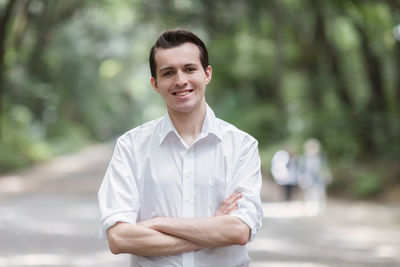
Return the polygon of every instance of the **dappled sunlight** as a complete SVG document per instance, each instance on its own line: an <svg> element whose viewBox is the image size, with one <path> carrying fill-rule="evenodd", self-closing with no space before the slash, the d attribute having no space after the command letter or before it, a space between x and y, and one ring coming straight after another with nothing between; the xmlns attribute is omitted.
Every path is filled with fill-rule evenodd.
<svg viewBox="0 0 400 267"><path fill-rule="evenodd" d="M117 264L126 265L129 260L128 255L120 255L116 256L106 251L102 252L99 252L74 256L70 255L62 254L39 254L17 255L12 256L8 257L0 257L0 266L67 266L108 266L111 264Z"/></svg>
<svg viewBox="0 0 400 267"><path fill-rule="evenodd" d="M315 209L306 202L300 201L263 203L264 220L262 234L248 244L249 254L256 264L259 259L274 259L274 265L268 260L265 266L345 266L353 264L358 264L382 266L398 266L390 263L400 263L400 239L399 224L395 223L397 216L395 210L388 206L358 202L340 202L331 200L327 209L322 213L315 213ZM318 259L308 265L308 258L325 259L318 265ZM291 258L291 261L287 262L278 260Z"/></svg>
<svg viewBox="0 0 400 267"><path fill-rule="evenodd" d="M250 264L250 267L327 267L332 265L320 264L308 262L305 262L301 263L295 262L275 261L271 261L267 263L259 263L255 262Z"/></svg>
<svg viewBox="0 0 400 267"><path fill-rule="evenodd" d="M12 229L22 229L27 232L40 234L41 235L64 235L69 236L85 234L87 231L81 227L77 227L76 225L66 222L61 221L47 220L46 221L35 219L30 219L26 220L20 220L12 222Z"/></svg>
<svg viewBox="0 0 400 267"><path fill-rule="evenodd" d="M83 222L92 222L98 219L97 205L79 205L70 205L62 207L63 211L56 211L49 209L47 213L35 213L34 211L30 210L19 209L14 206L8 207L0 207L0 211L2 215L0 219L0 229L4 229L7 228L12 231L22 230L25 232L33 233L43 235L61 235L70 236L77 235L81 236L92 235L95 239L97 236L97 228L90 231L90 227L86 226ZM80 225L77 227L76 222L80 220ZM52 208L57 209L57 205Z"/></svg>
<svg viewBox="0 0 400 267"><path fill-rule="evenodd" d="M330 242L334 242L338 246L344 249L367 249L372 248L382 251L382 255L384 251L390 251L386 248L396 248L392 246L395 245L397 246L400 239L400 234L395 228L391 231L368 227L367 226L349 227L342 226L342 227L337 226L329 228L329 235L324 237L330 239ZM397 253L400 258L400 248L397 248ZM383 246L379 249L376 248Z"/></svg>
<svg viewBox="0 0 400 267"><path fill-rule="evenodd" d="M97 209L97 205L92 205L86 204L86 205L82 203L83 204L79 204L79 206L71 206L67 208L66 207L65 213L68 217L81 220L97 220L99 217L99 213Z"/></svg>
<svg viewBox="0 0 400 267"><path fill-rule="evenodd" d="M351 236L341 236L341 242L332 242L324 244L318 242L314 243L309 241L305 242L301 240L289 239L284 237L280 240L269 238L258 238L247 245L251 256L252 253L265 253L265 258L269 255L280 255L281 257L296 258L301 259L301 261L305 260L308 258L322 257L326 260L334 262L334 259L339 259L342 261L358 263L362 262L369 263L381 263L386 260L399 259L400 252L398 247L386 245L387 246L373 246L360 243L349 245L353 242L347 243L347 242L351 241ZM366 251L372 251L372 253L366 253ZM284 266L292 266L290 265L281 265ZM345 244L347 246L341 246Z"/></svg>
<svg viewBox="0 0 400 267"><path fill-rule="evenodd" d="M292 201L290 202L276 202L266 203L264 202L262 207L263 209L264 218L296 218L303 217L316 216L319 212L317 208L312 203L308 203L301 201Z"/></svg>
<svg viewBox="0 0 400 267"><path fill-rule="evenodd" d="M52 266L64 264L67 260L67 256L65 255L49 254L29 254L27 255L21 255L4 258L0 258L0 263L5 265L6 266Z"/></svg>
<svg viewBox="0 0 400 267"><path fill-rule="evenodd" d="M373 253L374 253L375 256L385 258L399 258L400 253L400 249L398 247L386 245L380 245L382 246L377 246Z"/></svg>
<svg viewBox="0 0 400 267"><path fill-rule="evenodd" d="M300 256L308 254L310 247L303 245L283 240L279 240L272 238L268 238L258 237L253 241L248 244L249 251L260 251L277 253L284 254L296 255Z"/></svg>
<svg viewBox="0 0 400 267"><path fill-rule="evenodd" d="M349 211L346 215L349 221L352 221L356 223L368 219L369 223L371 220L375 221L379 221L386 224L390 222L395 220L395 217L400 215L396 215L396 213L393 213L393 210L386 206L374 203L370 203L369 205L373 207L375 211L375 216L371 217L370 210L366 207L365 203L364 205L360 203L361 204L357 205L351 206ZM400 214L400 208L397 213L398 214Z"/></svg>
<svg viewBox="0 0 400 267"><path fill-rule="evenodd" d="M5 176L1 177L0 182L0 193L15 193L22 192L25 188L25 184L22 182L20 177L16 175L12 175L8 176Z"/></svg>

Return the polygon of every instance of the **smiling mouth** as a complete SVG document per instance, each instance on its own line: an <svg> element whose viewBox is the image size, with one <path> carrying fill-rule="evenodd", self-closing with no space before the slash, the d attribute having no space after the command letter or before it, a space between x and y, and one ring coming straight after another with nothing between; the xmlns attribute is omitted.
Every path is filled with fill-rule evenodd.
<svg viewBox="0 0 400 267"><path fill-rule="evenodd" d="M184 91L180 91L172 93L173 95L178 96L184 96L192 92L194 90L182 90Z"/></svg>

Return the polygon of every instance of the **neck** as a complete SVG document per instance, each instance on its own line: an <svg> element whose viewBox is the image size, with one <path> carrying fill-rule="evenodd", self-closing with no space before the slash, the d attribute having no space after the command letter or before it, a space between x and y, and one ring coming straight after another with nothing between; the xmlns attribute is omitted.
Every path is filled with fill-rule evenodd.
<svg viewBox="0 0 400 267"><path fill-rule="evenodd" d="M168 109L168 112L172 122L179 134L184 140L189 147L192 144L200 133L203 125L204 120L206 113L206 103L202 102L199 107L199 108L193 111L189 112L178 112Z"/></svg>

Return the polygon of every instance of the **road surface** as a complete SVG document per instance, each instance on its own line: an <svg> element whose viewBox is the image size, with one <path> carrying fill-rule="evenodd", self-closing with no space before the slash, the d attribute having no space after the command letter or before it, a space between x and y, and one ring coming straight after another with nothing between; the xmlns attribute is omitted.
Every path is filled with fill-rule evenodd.
<svg viewBox="0 0 400 267"><path fill-rule="evenodd" d="M129 257L125 255L112 255L108 250L106 242L97 239L98 225L99 218L96 195L111 154L111 146L99 145L90 147L78 153L58 158L50 162L16 173L0 176L0 266L128 266ZM249 254L252 260L251 267L278 267L373 266L400 266L400 205L385 205L373 203L339 201L329 200L326 212L321 215L313 216L301 201L286 203L276 201L277 193L274 185L266 182L263 192L264 208L263 227L253 242L248 244Z"/></svg>

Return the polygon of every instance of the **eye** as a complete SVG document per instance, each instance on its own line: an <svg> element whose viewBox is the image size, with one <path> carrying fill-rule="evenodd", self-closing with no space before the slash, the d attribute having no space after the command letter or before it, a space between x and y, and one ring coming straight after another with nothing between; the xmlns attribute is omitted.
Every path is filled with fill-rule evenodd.
<svg viewBox="0 0 400 267"><path fill-rule="evenodd" d="M162 72L162 77L168 77L172 75L174 73L171 71L167 71L163 73Z"/></svg>
<svg viewBox="0 0 400 267"><path fill-rule="evenodd" d="M193 72L197 69L193 67L189 67L185 69L187 70L185 71L189 72Z"/></svg>

